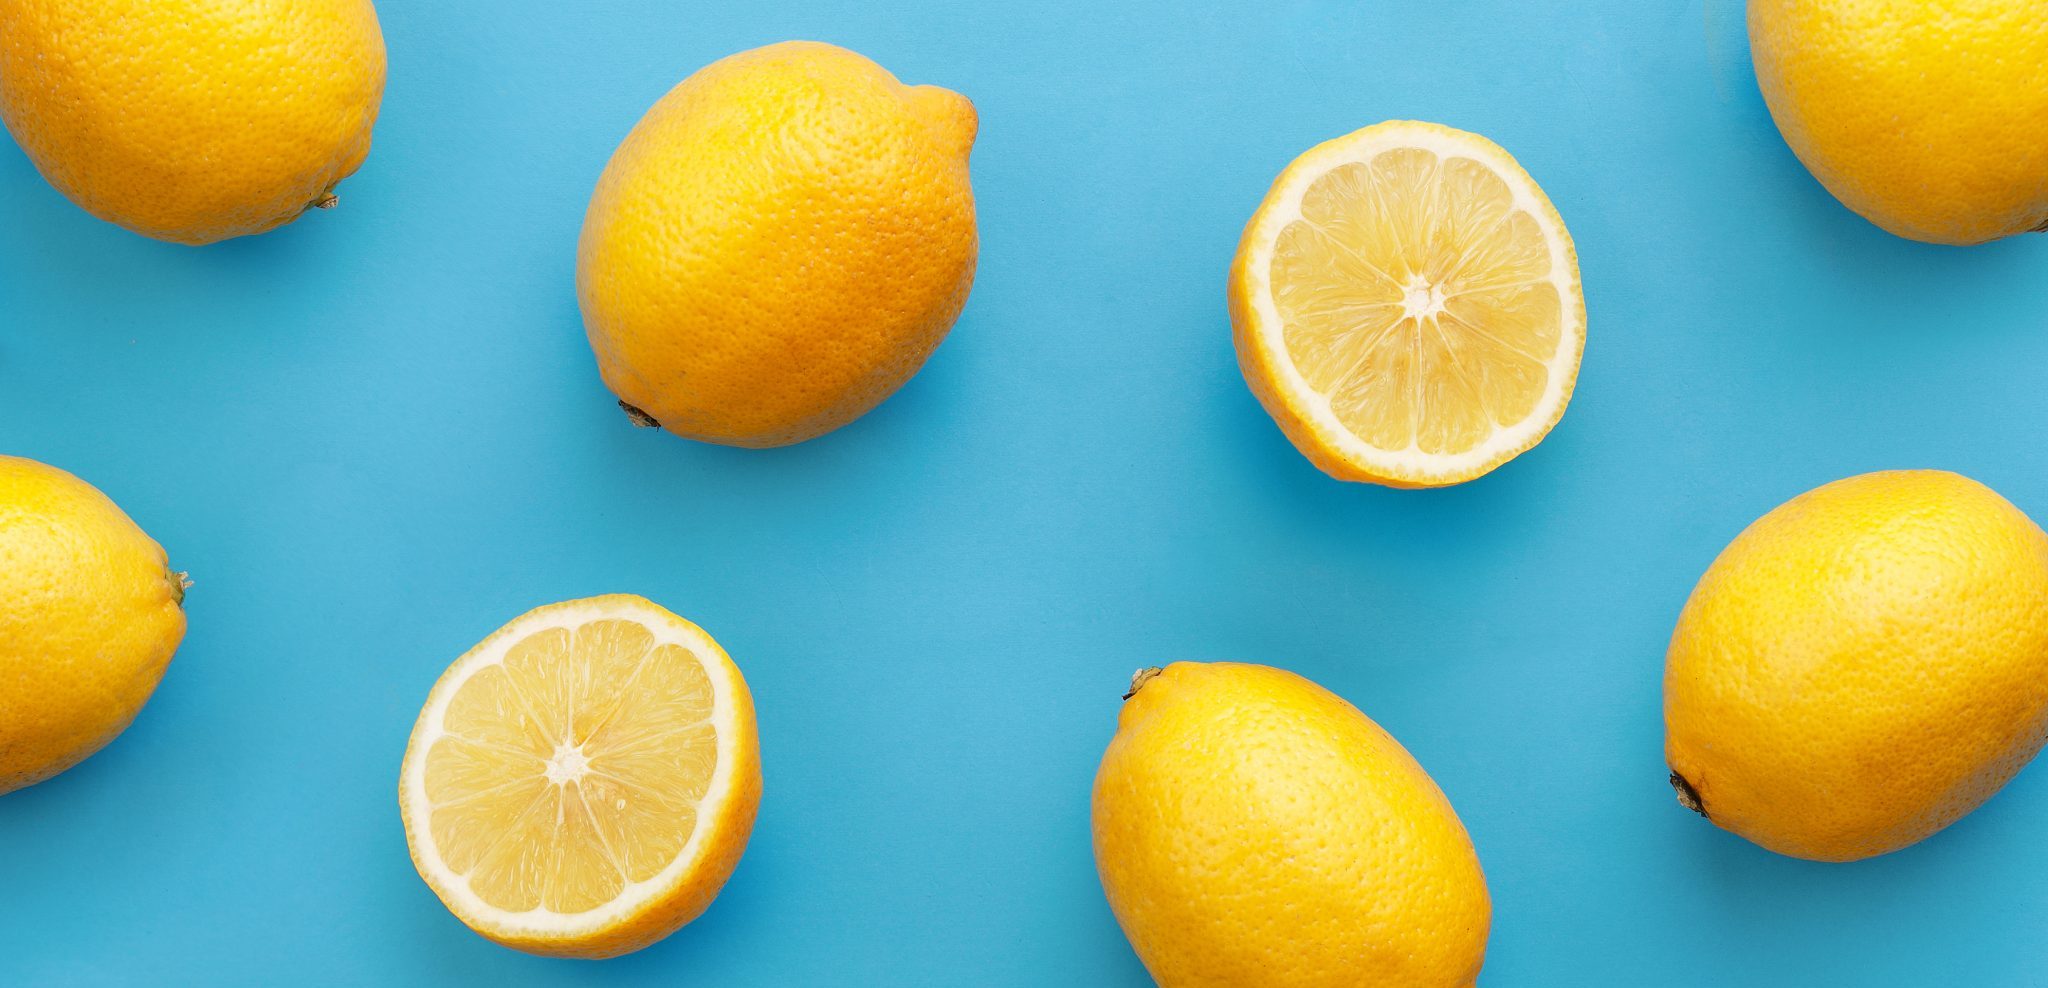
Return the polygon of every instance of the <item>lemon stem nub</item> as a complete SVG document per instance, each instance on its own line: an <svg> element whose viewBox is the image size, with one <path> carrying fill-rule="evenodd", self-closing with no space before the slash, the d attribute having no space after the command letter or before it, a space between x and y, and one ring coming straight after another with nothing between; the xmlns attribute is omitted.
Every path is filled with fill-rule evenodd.
<svg viewBox="0 0 2048 988"><path fill-rule="evenodd" d="M181 607L186 596L186 591L193 586L193 581L186 572L179 571L170 573L174 603Z"/></svg>
<svg viewBox="0 0 2048 988"><path fill-rule="evenodd" d="M1692 784L1676 771L1669 773L1669 781L1675 792L1679 803L1686 808L1704 817L1708 816L1698 792Z"/></svg>
<svg viewBox="0 0 2048 988"><path fill-rule="evenodd" d="M1144 685L1161 674L1164 670L1159 667L1147 667L1139 669L1133 676L1129 688L1122 696L1122 700L1128 700L1135 696Z"/></svg>
<svg viewBox="0 0 2048 988"><path fill-rule="evenodd" d="M622 399L616 403L624 411L635 427L642 428L658 428L660 423L652 416L635 406Z"/></svg>
<svg viewBox="0 0 2048 988"><path fill-rule="evenodd" d="M338 196L330 191L321 195L309 204L312 208L326 210L334 208L338 203Z"/></svg>

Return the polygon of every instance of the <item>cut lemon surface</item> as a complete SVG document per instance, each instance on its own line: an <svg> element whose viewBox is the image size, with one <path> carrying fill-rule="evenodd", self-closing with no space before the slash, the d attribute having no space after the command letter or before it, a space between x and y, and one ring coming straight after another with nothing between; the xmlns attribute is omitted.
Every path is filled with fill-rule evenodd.
<svg viewBox="0 0 2048 988"><path fill-rule="evenodd" d="M639 949L673 932L706 908L736 866L751 830L762 789L753 705L741 673L720 647L697 626L638 596L611 595L544 606L520 616L459 658L434 686L414 728L400 776L400 807L415 866L452 913L477 932L497 942L536 954L606 958Z"/></svg>
<svg viewBox="0 0 2048 988"><path fill-rule="evenodd" d="M1538 443L1560 418L1572 391L1583 349L1585 318L1576 253L1562 221L1544 193L1508 153L1484 137L1435 124L1391 120L1319 145L1295 160L1276 181L1245 230L1230 273L1229 300L1240 364L1251 388L1293 443L1316 465L1337 478L1405 487L1443 486L1481 476Z"/></svg>

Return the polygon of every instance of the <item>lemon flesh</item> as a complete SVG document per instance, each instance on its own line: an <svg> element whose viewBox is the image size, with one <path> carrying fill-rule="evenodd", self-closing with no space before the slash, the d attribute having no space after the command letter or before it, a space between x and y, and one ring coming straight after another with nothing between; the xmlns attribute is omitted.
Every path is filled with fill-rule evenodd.
<svg viewBox="0 0 2048 988"><path fill-rule="evenodd" d="M711 844L743 844L760 791L751 710L731 661L696 627L636 598L599 598L524 615L452 666L421 713L400 797L420 870L458 917L487 936L536 952L598 956L658 939L702 909L683 909L678 899L701 898L706 905L738 856L737 846L720 851Z"/></svg>
<svg viewBox="0 0 2048 988"><path fill-rule="evenodd" d="M1382 124L1313 149L1283 175L1248 229L1232 284L1233 310L1248 378L1289 434L1320 466L1341 477L1410 486L1452 483L1482 474L1537 442L1563 412L1583 343L1583 304L1571 241L1546 198L1504 151L1477 136L1428 124Z"/></svg>

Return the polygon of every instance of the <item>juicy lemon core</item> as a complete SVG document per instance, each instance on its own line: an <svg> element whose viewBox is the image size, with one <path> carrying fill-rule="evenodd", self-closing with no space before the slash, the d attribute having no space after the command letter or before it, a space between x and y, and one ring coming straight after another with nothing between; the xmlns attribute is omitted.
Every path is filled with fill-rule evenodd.
<svg viewBox="0 0 2048 988"><path fill-rule="evenodd" d="M1297 367L1349 430L1385 450L1413 447L1435 454L1469 451L1498 429L1529 416L1546 391L1548 359L1555 353L1562 322L1561 298L1549 280L1550 256L1543 234L1530 214L1515 208L1511 193L1499 177L1469 158L1444 159L1422 149L1401 149L1334 169L1312 183L1302 202L1302 217L1283 228L1275 252L1271 277L1287 348Z"/></svg>
<svg viewBox="0 0 2048 988"><path fill-rule="evenodd" d="M525 950L594 956L645 945L694 916L723 883L738 850L692 875L692 859L704 859L705 833L729 842L734 827L721 818L740 815L737 839L743 845L759 790L751 710L731 661L696 627L636 598L601 598L542 609L519 619L450 668L421 714L401 785L401 800L422 873L460 918L486 935ZM676 905L677 896L702 898L693 910ZM643 911L674 919L673 925L637 916ZM639 925L628 934L613 927Z"/></svg>
<svg viewBox="0 0 2048 988"><path fill-rule="evenodd" d="M587 911L616 898L628 883L649 880L674 859L694 827L694 817L717 763L710 683L699 662L682 645L656 645L648 629L628 621L610 620L539 632L513 646L502 663L482 668L457 691L443 716L443 735L426 751L425 782L436 844L450 868L467 876L480 900L511 913L541 908L564 914Z"/></svg>
<svg viewBox="0 0 2048 988"><path fill-rule="evenodd" d="M1485 473L1538 441L1563 412L1583 343L1583 310L1575 254L1555 211L1510 156L1481 137L1427 124L1392 122L1361 131L1307 152L1281 177L1247 230L1232 277L1232 309L1247 377L1276 419L1311 459L1336 476L1409 487L1453 483Z"/></svg>

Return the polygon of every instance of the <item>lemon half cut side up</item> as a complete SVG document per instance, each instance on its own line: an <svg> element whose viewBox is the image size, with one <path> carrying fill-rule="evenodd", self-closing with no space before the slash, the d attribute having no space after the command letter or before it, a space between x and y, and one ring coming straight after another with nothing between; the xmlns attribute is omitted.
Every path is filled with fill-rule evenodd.
<svg viewBox="0 0 2048 988"><path fill-rule="evenodd" d="M615 595L549 605L519 617L456 661L435 685L416 724L400 778L400 805L415 866L451 912L478 933L519 950L560 956L607 957L639 949L671 933L703 911L731 875L750 833L762 789L753 705L736 665L702 629L639 597Z"/></svg>
<svg viewBox="0 0 2048 988"><path fill-rule="evenodd" d="M1250 387L1295 445L1318 467L1338 478L1402 487L1445 486L1479 477L1537 444L1560 419L1573 389L1584 343L1585 313L1576 254L1563 222L1544 193L1507 152L1481 136L1429 123L1392 120L1319 145L1284 170L1247 226L1230 273L1229 300L1240 364Z"/></svg>

